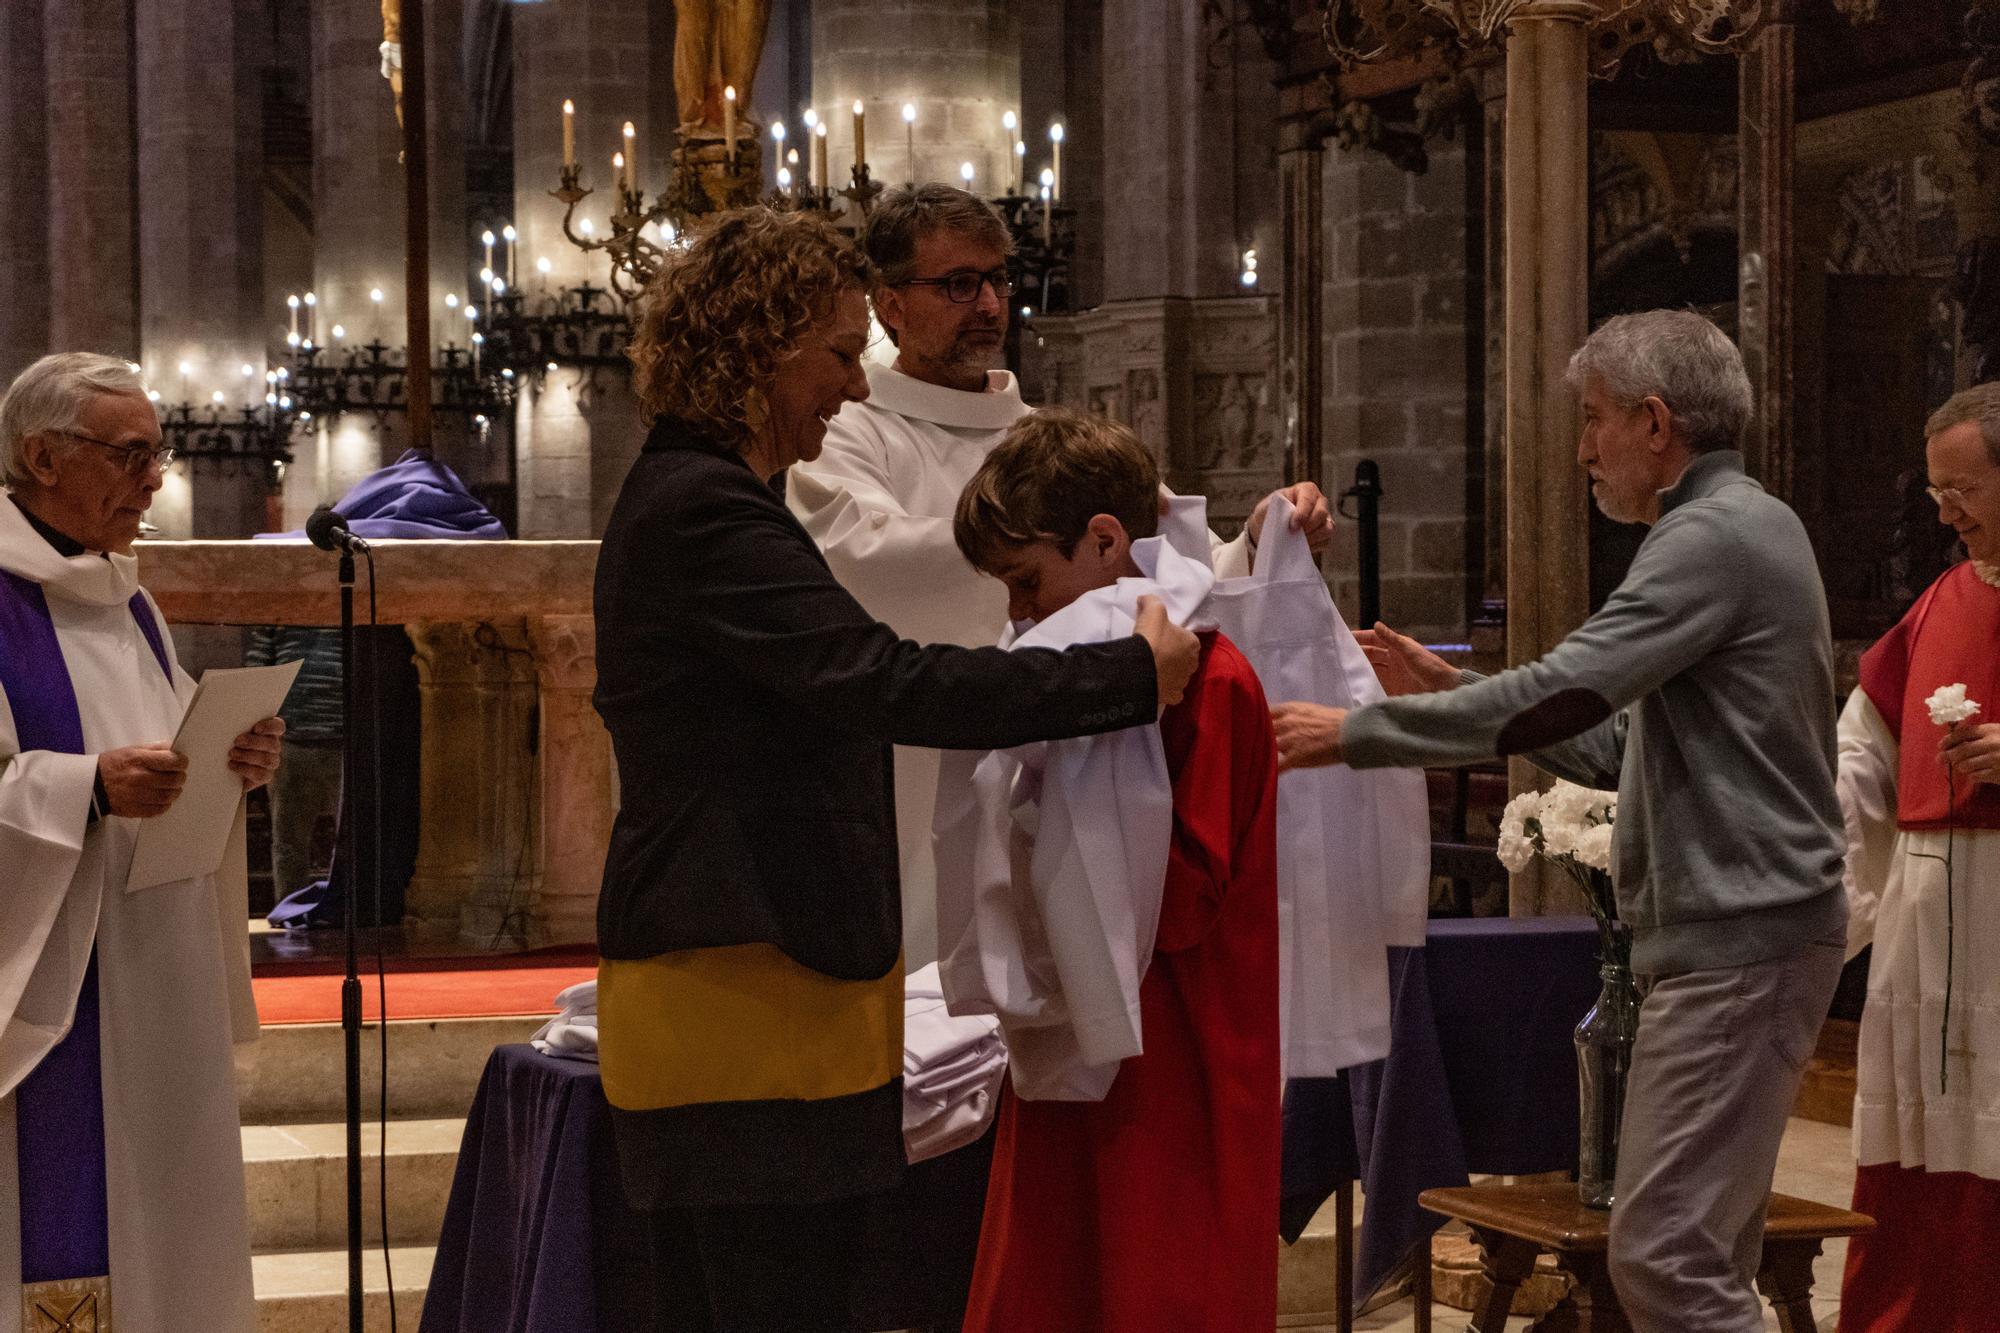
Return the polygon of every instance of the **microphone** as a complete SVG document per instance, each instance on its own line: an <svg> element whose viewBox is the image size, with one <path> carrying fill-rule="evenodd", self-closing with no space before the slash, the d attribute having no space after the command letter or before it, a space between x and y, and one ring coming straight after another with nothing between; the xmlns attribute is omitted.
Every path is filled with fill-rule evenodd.
<svg viewBox="0 0 2000 1333"><path fill-rule="evenodd" d="M330 551L338 549L351 553L368 551L368 543L351 532L344 516L323 505L313 511L305 523L305 532L309 541L318 548Z"/></svg>

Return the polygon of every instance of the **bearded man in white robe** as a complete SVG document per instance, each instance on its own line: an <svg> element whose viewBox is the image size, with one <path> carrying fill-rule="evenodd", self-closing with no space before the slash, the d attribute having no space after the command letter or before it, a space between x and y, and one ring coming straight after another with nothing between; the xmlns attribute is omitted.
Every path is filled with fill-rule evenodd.
<svg viewBox="0 0 2000 1333"><path fill-rule="evenodd" d="M878 271L874 311L895 346L894 366L869 365L869 399L848 405L830 421L819 459L789 469L787 501L822 549L836 576L867 610L910 640L992 646L1007 624L1007 591L963 561L953 541L952 518L959 494L1011 424L1029 412L1014 375L999 368L1008 320L1010 234L993 206L965 191L937 183L888 193L871 214L863 244ZM937 960L936 875L930 839L939 765L936 751L896 748L895 781L906 969L914 970ZM1250 573L1268 498L1256 507L1241 536L1227 543L1211 535L1211 561L1218 579ZM1324 549L1335 525L1319 488L1304 481L1284 490L1315 554Z"/></svg>
<svg viewBox="0 0 2000 1333"><path fill-rule="evenodd" d="M0 1333L106 1324L133 1333L252 1333L256 1328L231 1044L257 1032L249 981L241 822L222 873L131 891L125 885L140 822L170 809L185 782L186 759L168 746L195 685L178 666L157 607L139 586L131 545L171 458L136 368L111 356L64 354L42 358L13 381L0 412L0 734L0 864L7 868L0 909ZM229 762L250 789L275 771L282 723L271 717L236 739Z"/></svg>

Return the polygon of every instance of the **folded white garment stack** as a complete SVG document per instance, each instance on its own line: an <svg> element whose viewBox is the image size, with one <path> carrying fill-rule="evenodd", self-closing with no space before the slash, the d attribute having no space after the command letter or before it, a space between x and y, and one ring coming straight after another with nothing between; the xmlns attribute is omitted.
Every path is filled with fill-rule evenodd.
<svg viewBox="0 0 2000 1333"><path fill-rule="evenodd" d="M988 1015L952 1016L946 1008L936 963L908 975L906 985L904 1051L903 1130L907 1159L914 1164L975 1142L984 1133L996 1110L1000 1084L1007 1068L1007 1052L998 1020Z"/></svg>
<svg viewBox="0 0 2000 1333"><path fill-rule="evenodd" d="M540 1052L554 1056L595 1061L598 1057L597 980L591 979L565 988L555 997L559 1012L542 1026L531 1039L531 1044Z"/></svg>

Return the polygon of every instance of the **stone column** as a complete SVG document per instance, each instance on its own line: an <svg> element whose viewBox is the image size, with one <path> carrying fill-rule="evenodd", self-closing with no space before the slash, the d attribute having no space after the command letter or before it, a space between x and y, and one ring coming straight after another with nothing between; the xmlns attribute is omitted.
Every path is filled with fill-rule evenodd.
<svg viewBox="0 0 2000 1333"><path fill-rule="evenodd" d="M1597 11L1583 0L1536 0L1517 13L1507 45L1504 206L1506 279L1505 411L1507 494L1507 661L1513 665L1541 656L1584 620L1588 604L1587 495L1575 455L1581 420L1575 398L1561 380L1568 357L1586 336L1589 257L1587 54L1585 25ZM1515 876L1510 896L1515 915L1541 912L1545 896L1538 875ZM1515 791L1539 785L1525 760L1511 763Z"/></svg>
<svg viewBox="0 0 2000 1333"><path fill-rule="evenodd" d="M650 197L666 187L676 124L672 78L673 10L639 0L554 0L514 9L513 68L515 223L521 239L516 277L533 310L552 300L563 289L585 282L602 289L608 282L607 260L571 244L561 232L563 206L547 193L558 185L562 163L562 104L567 98L576 104L576 145L584 185L595 190L576 213L603 230L607 225L612 155L626 120L634 122L641 161L639 181ZM592 537L600 533L612 498L643 437L643 423L620 368L590 372L567 366L524 376L514 418L518 456L518 536L535 538ZM542 258L551 264L548 276L538 270Z"/></svg>
<svg viewBox="0 0 2000 1333"><path fill-rule="evenodd" d="M534 755L536 675L524 621L493 624L453 622L411 624L422 709L422 819L417 861L409 890L408 911L422 919L452 923L468 942L489 945L502 936L527 941L527 908L533 899L539 871L537 801Z"/></svg>
<svg viewBox="0 0 2000 1333"><path fill-rule="evenodd" d="M0 386L49 350L48 152L41 6L30 3L0 6L0 153L5 155L5 166L0 168L0 288L8 297L0 306Z"/></svg>
<svg viewBox="0 0 2000 1333"><path fill-rule="evenodd" d="M963 162L973 163L975 192L997 193L1009 170L1011 143L1001 121L1005 111L1021 107L1021 34L1009 0L967 0L948 7L917 0L825 0L812 6L813 99L829 127L829 172L844 185L853 159L852 104L858 98L866 105L867 154L873 178L889 186L936 180L958 185ZM1047 123L1023 126L1031 165L1048 159ZM915 102L919 116L908 135L900 111L905 102Z"/></svg>
<svg viewBox="0 0 2000 1333"><path fill-rule="evenodd" d="M263 397L265 360L262 301L263 165L262 71L269 62L264 35L269 20L245 0L191 6L180 0L135 0L136 96L142 108L138 138L140 359L148 379L170 402L189 401L205 411L216 392L230 411ZM163 494L159 524L169 537L244 538L262 527L264 487L262 468L191 459Z"/></svg>
<svg viewBox="0 0 2000 1333"><path fill-rule="evenodd" d="M326 3L313 6L314 285L318 341L331 349L335 324L345 328L347 346L379 338L393 349L406 345L405 200L401 139L390 84L380 76L382 31L380 6L363 3ZM472 328L467 319L470 240L465 210L464 94L460 0L427 0L425 13L430 207L430 310L433 344L467 346ZM379 423L372 417L348 417L323 429L319 448L306 451L288 476L288 509L336 497L403 448L407 427L399 413ZM282 292L266 303L281 318ZM373 288L385 293L379 306L369 298ZM458 308L447 308L446 295L458 297Z"/></svg>
<svg viewBox="0 0 2000 1333"><path fill-rule="evenodd" d="M1280 260L1282 279L1278 341L1279 410L1285 448L1285 480L1311 480L1326 490L1323 466L1324 334L1323 322L1325 153L1322 139L1306 123L1294 121L1284 126L1279 162L1282 213Z"/></svg>
<svg viewBox="0 0 2000 1333"><path fill-rule="evenodd" d="M1795 277L1792 218L1795 191L1796 31L1787 5L1741 58L1739 82L1739 206L1740 210L1739 341L1752 388L1755 411L1743 445L1749 468L1772 494L1789 500L1793 482L1793 341L1792 294Z"/></svg>
<svg viewBox="0 0 2000 1333"><path fill-rule="evenodd" d="M596 939L596 906L616 805L610 739L592 705L591 693L596 683L594 622L586 615L533 617L528 623L540 684L540 878L530 916L530 935L538 943L565 943Z"/></svg>
<svg viewBox="0 0 2000 1333"><path fill-rule="evenodd" d="M130 75L133 57L131 0L43 0L44 70L47 92L48 179L45 205L49 242L49 344L52 349L138 356L138 268L133 89Z"/></svg>

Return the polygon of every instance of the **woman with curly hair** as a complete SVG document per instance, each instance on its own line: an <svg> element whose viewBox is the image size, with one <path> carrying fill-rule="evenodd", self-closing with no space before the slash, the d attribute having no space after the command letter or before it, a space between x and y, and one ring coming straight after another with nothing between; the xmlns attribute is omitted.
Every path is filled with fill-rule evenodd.
<svg viewBox="0 0 2000 1333"><path fill-rule="evenodd" d="M867 260L825 220L753 207L727 214L661 265L632 348L636 389L654 426L625 482L602 543L595 589L599 679L595 701L613 739L622 791L599 907L601 1066L628 1195L655 1218L663 1329L793 1331L883 1327L898 1316L868 1311L870 1244L882 1200L901 1178L902 969L890 744L994 749L1148 722L1179 696L1197 661L1196 641L1149 607L1130 639L1057 653L915 645L872 619L834 579L817 548L768 483L789 464L817 457L829 417L869 392L860 364L867 335Z"/></svg>

